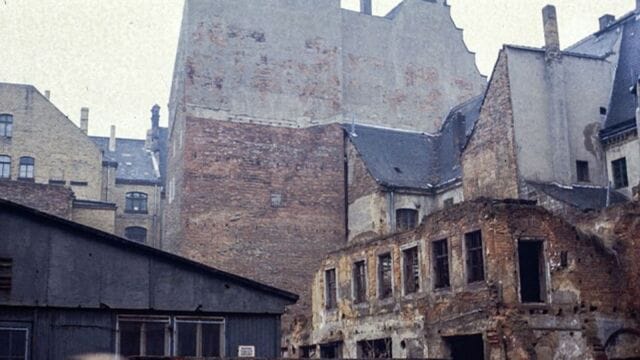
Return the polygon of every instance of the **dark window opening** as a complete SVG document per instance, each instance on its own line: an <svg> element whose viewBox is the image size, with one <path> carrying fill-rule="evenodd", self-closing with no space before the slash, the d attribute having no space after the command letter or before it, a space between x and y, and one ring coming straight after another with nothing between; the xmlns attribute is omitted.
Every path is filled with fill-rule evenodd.
<svg viewBox="0 0 640 360"><path fill-rule="evenodd" d="M28 338L28 329L12 328L0 328L0 359L5 360L27 360Z"/></svg>
<svg viewBox="0 0 640 360"><path fill-rule="evenodd" d="M33 157L22 157L20 158L19 167L19 179L26 180L32 180L34 177L34 173L35 161Z"/></svg>
<svg viewBox="0 0 640 360"><path fill-rule="evenodd" d="M56 180L50 179L49 182L50 185L56 185L61 186L66 185L66 181L64 180Z"/></svg>
<svg viewBox="0 0 640 360"><path fill-rule="evenodd" d="M484 342L481 334L475 334L477 335L455 336L444 338L450 352L450 358L453 360L485 360L484 351Z"/></svg>
<svg viewBox="0 0 640 360"><path fill-rule="evenodd" d="M467 282L471 283L485 280L484 279L484 264L483 253L482 236L481 231L476 231L465 235L465 241L467 256L466 263L467 261Z"/></svg>
<svg viewBox="0 0 640 360"><path fill-rule="evenodd" d="M366 299L366 266L365 261L361 261L354 263L353 271L354 290L354 303L363 303Z"/></svg>
<svg viewBox="0 0 640 360"><path fill-rule="evenodd" d="M414 247L403 251L403 266L404 284L404 288L405 294L409 294L414 293L418 291L420 287L420 283L419 272L420 274L419 266L418 247Z"/></svg>
<svg viewBox="0 0 640 360"><path fill-rule="evenodd" d="M12 137L13 117L12 115L8 114L0 114L0 137Z"/></svg>
<svg viewBox="0 0 640 360"><path fill-rule="evenodd" d="M325 270L325 305L326 309L332 309L336 308L337 304L337 294L336 273L336 269Z"/></svg>
<svg viewBox="0 0 640 360"><path fill-rule="evenodd" d="M10 294L12 287L12 259L8 258L0 258L0 294L4 293L5 294Z"/></svg>
<svg viewBox="0 0 640 360"><path fill-rule="evenodd" d="M568 266L568 252L566 251L561 251L560 256L560 264L561 268L567 268Z"/></svg>
<svg viewBox="0 0 640 360"><path fill-rule="evenodd" d="M316 354L316 347L315 345L312 345L308 346L302 346L300 349L300 358L308 359L311 358L315 358Z"/></svg>
<svg viewBox="0 0 640 360"><path fill-rule="evenodd" d="M392 358L392 342L391 338L383 338L385 339L367 340L357 342L358 352L358 357L363 359L378 358Z"/></svg>
<svg viewBox="0 0 640 360"><path fill-rule="evenodd" d="M392 294L392 259L390 253L386 253L378 257L378 294L380 299L389 298Z"/></svg>
<svg viewBox="0 0 640 360"><path fill-rule="evenodd" d="M407 231L413 229L417 226L418 220L418 211L413 209L397 209L396 212L396 227L397 231Z"/></svg>
<svg viewBox="0 0 640 360"><path fill-rule="evenodd" d="M84 181L70 181L70 185L73 186L88 186L88 182Z"/></svg>
<svg viewBox="0 0 640 360"><path fill-rule="evenodd" d="M0 179L9 179L11 175L11 158L8 156L4 155L0 155Z"/></svg>
<svg viewBox="0 0 640 360"><path fill-rule="evenodd" d="M341 342L332 342L334 343L321 344L320 347L320 357L323 359L335 359L340 358L342 357L341 350L342 346Z"/></svg>
<svg viewBox="0 0 640 360"><path fill-rule="evenodd" d="M176 355L180 356L199 357L222 357L222 352L223 332L222 330L223 324L219 322L192 320L176 320L177 328L177 351Z"/></svg>
<svg viewBox="0 0 640 360"><path fill-rule="evenodd" d="M437 241L433 242L433 253L434 275L434 287L437 289L442 288L446 288L450 286L449 273L449 267L448 246L447 239Z"/></svg>
<svg viewBox="0 0 640 360"><path fill-rule="evenodd" d="M524 303L536 303L543 302L545 289L543 241L532 241L520 240L518 244L519 275L520 279L520 289L521 301Z"/></svg>
<svg viewBox="0 0 640 360"><path fill-rule="evenodd" d="M447 208L448 208L454 205L454 199L452 198L448 198L444 200L444 207Z"/></svg>
<svg viewBox="0 0 640 360"><path fill-rule="evenodd" d="M155 356L161 356L168 355L168 348L167 341L169 334L169 323L168 319L150 319L146 320L119 320L119 354L126 356L138 356L142 355Z"/></svg>
<svg viewBox="0 0 640 360"><path fill-rule="evenodd" d="M146 214L148 210L147 209L147 201L148 197L146 193L138 192L130 192L126 194L125 212L130 213L142 213Z"/></svg>
<svg viewBox="0 0 640 360"><path fill-rule="evenodd" d="M590 181L589 168L589 163L586 161L581 161L577 160L576 163L577 178L578 182L588 182Z"/></svg>
<svg viewBox="0 0 640 360"><path fill-rule="evenodd" d="M125 238L129 239L130 240L142 243L146 243L147 239L147 231L145 228L141 227L127 227L125 230Z"/></svg>
<svg viewBox="0 0 640 360"><path fill-rule="evenodd" d="M612 162L612 166L614 182L615 189L628 187L629 183L628 182L627 169L626 158L621 158Z"/></svg>
<svg viewBox="0 0 640 360"><path fill-rule="evenodd" d="M606 115L607 113L607 108L605 107L601 107L599 108L600 112L600 115Z"/></svg>

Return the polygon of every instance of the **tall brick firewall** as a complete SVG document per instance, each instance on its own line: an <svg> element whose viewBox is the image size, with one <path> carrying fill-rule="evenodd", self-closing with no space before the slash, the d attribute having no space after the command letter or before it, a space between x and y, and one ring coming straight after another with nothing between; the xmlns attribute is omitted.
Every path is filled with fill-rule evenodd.
<svg viewBox="0 0 640 360"><path fill-rule="evenodd" d="M189 117L185 123L184 136L181 214L184 222L183 239L178 242L177 250L186 256L225 270L295 292L301 296L297 306L289 310L292 316L310 308L310 289L313 275L325 254L345 243L344 136L339 124L299 129L282 128L251 124L243 124ZM272 197L281 197L281 205L272 204Z"/></svg>

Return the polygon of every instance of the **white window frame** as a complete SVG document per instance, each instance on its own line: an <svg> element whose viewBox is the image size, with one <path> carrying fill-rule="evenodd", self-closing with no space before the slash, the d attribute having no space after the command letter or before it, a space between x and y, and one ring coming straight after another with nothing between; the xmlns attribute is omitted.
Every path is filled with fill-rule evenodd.
<svg viewBox="0 0 640 360"><path fill-rule="evenodd" d="M126 315L118 315L116 325L116 353L120 355L120 326L121 322L140 322L144 323L148 322L165 323L167 324L167 329L165 335L165 354L162 356L170 356L172 347L171 345L172 331L171 332L172 320L170 316L148 316ZM144 328L141 328L141 339L140 343L141 355L144 356L143 352L144 346L144 336L142 336L144 332Z"/></svg>
<svg viewBox="0 0 640 360"><path fill-rule="evenodd" d="M30 329L26 327L12 326L4 326L0 325L0 330L11 331L24 331L25 333L25 353L24 351L25 356L24 358L25 360L30 359L29 348L30 333Z"/></svg>
<svg viewBox="0 0 640 360"><path fill-rule="evenodd" d="M215 324L220 325L220 354L219 358L224 358L226 355L225 340L226 336L225 332L226 328L225 319L217 317L204 317L182 316L175 316L172 321L173 331L173 339L172 354L177 356L178 348L178 323L194 323L199 325L197 328L197 349L196 347L197 356L201 356L202 332L202 324Z"/></svg>

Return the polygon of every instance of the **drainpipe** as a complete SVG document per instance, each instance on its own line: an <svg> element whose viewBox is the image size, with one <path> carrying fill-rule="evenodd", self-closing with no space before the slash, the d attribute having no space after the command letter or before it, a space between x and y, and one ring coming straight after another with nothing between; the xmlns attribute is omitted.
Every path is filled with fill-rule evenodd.
<svg viewBox="0 0 640 360"><path fill-rule="evenodd" d="M390 233L395 233L396 231L395 206L395 193L393 189L390 189L387 196L388 196L388 209L389 217L388 215L389 223Z"/></svg>

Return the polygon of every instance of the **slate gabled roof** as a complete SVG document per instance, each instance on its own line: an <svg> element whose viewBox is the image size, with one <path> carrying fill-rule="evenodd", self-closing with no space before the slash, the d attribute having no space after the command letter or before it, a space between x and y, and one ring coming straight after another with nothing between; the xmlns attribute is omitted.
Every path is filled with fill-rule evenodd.
<svg viewBox="0 0 640 360"><path fill-rule="evenodd" d="M91 140L103 151L103 161L117 162L116 180L124 181L137 182L159 183L160 179L154 167L151 153L145 149L145 140L129 139L116 138L116 152L109 151L108 145L109 141L109 137L100 137L90 136Z"/></svg>
<svg viewBox="0 0 640 360"><path fill-rule="evenodd" d="M357 124L353 125L347 124L343 125L346 133L360 155L370 173L381 186L428 191L455 182L461 178L460 156L460 149L465 145L479 117L482 95L455 107L446 118L440 132L433 134L398 130Z"/></svg>
<svg viewBox="0 0 640 360"><path fill-rule="evenodd" d="M531 186L540 191L555 199L563 202L582 210L595 210L607 207L607 192L610 191L606 188L579 186L562 186L555 184L528 182ZM609 205L612 205L629 201L626 197L617 191L611 190L609 194Z"/></svg>

